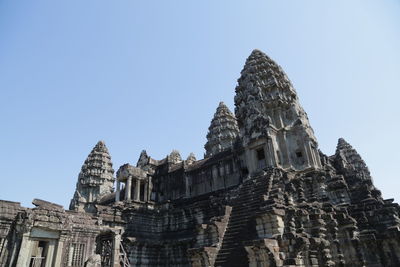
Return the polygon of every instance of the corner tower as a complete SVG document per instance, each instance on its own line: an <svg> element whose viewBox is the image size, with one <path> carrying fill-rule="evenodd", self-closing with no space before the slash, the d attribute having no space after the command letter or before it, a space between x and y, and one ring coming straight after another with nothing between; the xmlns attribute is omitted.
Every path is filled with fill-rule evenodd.
<svg viewBox="0 0 400 267"><path fill-rule="evenodd" d="M111 157L105 144L103 141L99 141L90 153L82 166L81 171L79 174L74 196L70 204L70 210L93 212L95 211L95 203L103 196L113 192L114 179L114 171L112 167Z"/></svg>
<svg viewBox="0 0 400 267"><path fill-rule="evenodd" d="M220 102L218 107L211 122L207 136L207 142L204 147L206 151L205 157L210 157L218 153L228 149L233 146L234 142L235 142L239 132L236 119L234 115L224 103Z"/></svg>
<svg viewBox="0 0 400 267"><path fill-rule="evenodd" d="M236 88L235 105L235 113L240 131L240 135L246 152L245 156L247 165L250 172L269 166L280 167L284 169L304 170L321 167L316 138L310 125L306 114L300 104L295 90L282 68L260 50L254 50L247 59Z"/></svg>

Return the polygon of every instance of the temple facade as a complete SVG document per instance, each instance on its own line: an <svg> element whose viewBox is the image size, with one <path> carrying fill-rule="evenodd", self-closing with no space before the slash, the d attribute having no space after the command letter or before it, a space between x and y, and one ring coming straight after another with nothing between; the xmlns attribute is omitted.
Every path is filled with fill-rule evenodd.
<svg viewBox="0 0 400 267"><path fill-rule="evenodd" d="M343 139L339 139L335 155L328 156L321 152L307 116L300 104L296 91L281 67L260 50L254 50L246 61L236 88L234 114L222 101L218 106L210 125L203 159L197 159L192 152L185 160L176 149L162 160L154 159L143 149L136 164L124 164L114 173L110 154L104 142L98 142L86 159L79 174L75 191L68 211L59 205L38 199L33 200L34 208L26 208L15 202L0 200L0 266L35 267L81 266L124 267L132 266L153 267L212 267L278 267L355 266L378 267L400 267L400 206L391 199L384 199L374 184L367 166L355 149Z"/></svg>

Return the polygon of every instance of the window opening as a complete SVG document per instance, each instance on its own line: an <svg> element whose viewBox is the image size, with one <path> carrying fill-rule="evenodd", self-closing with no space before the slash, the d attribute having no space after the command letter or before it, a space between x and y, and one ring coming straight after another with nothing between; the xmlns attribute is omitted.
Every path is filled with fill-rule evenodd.
<svg viewBox="0 0 400 267"><path fill-rule="evenodd" d="M49 242L43 241L35 241L35 243L32 253L30 264L29 266L32 267L43 267L45 266L45 262L47 251L47 243Z"/></svg>
<svg viewBox="0 0 400 267"><path fill-rule="evenodd" d="M84 260L84 256L85 244L79 243L72 243L70 246L68 256L68 266L79 267L83 266Z"/></svg>
<svg viewBox="0 0 400 267"><path fill-rule="evenodd" d="M266 158L265 157L264 149L260 148L262 149L258 149L257 152L257 158L258 160L262 160Z"/></svg>
<svg viewBox="0 0 400 267"><path fill-rule="evenodd" d="M258 169L261 169L265 167L266 165L265 157L265 153L263 148L261 148L257 150L256 151L258 163Z"/></svg>

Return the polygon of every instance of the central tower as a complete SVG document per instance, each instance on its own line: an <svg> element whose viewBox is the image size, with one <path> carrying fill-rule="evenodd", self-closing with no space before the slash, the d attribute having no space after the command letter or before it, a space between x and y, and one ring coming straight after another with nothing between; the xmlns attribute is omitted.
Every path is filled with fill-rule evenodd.
<svg viewBox="0 0 400 267"><path fill-rule="evenodd" d="M321 167L317 141L308 120L307 115L300 104L295 90L281 67L261 51L255 49L247 59L236 88L235 105L235 113L240 131L240 135L245 149L245 160L250 173L268 166L297 170L315 169Z"/></svg>

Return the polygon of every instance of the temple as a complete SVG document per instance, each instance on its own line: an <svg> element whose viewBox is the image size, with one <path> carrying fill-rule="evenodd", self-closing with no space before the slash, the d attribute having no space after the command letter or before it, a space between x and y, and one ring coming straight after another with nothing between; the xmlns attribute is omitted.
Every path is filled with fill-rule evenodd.
<svg viewBox="0 0 400 267"><path fill-rule="evenodd" d="M24 208L17 202L0 200L0 266L35 267L81 266L124 267L132 266L153 267L169 266L174 267L246 267L270 267L363 266L374 267L385 266L400 267L400 206L391 199L384 199L374 184L367 166L355 149L343 139L339 139L335 155L327 156L318 149L318 143L306 114L300 104L296 91L281 67L260 50L254 50L246 61L236 88L234 114L220 101L208 130L204 158L197 160L193 152L184 159L176 149L163 159L154 159L143 149L136 164L128 163L121 166L114 172L109 151L103 141L98 142L85 160L78 177L75 191L68 211L59 205L39 199L33 199L34 208Z"/></svg>

